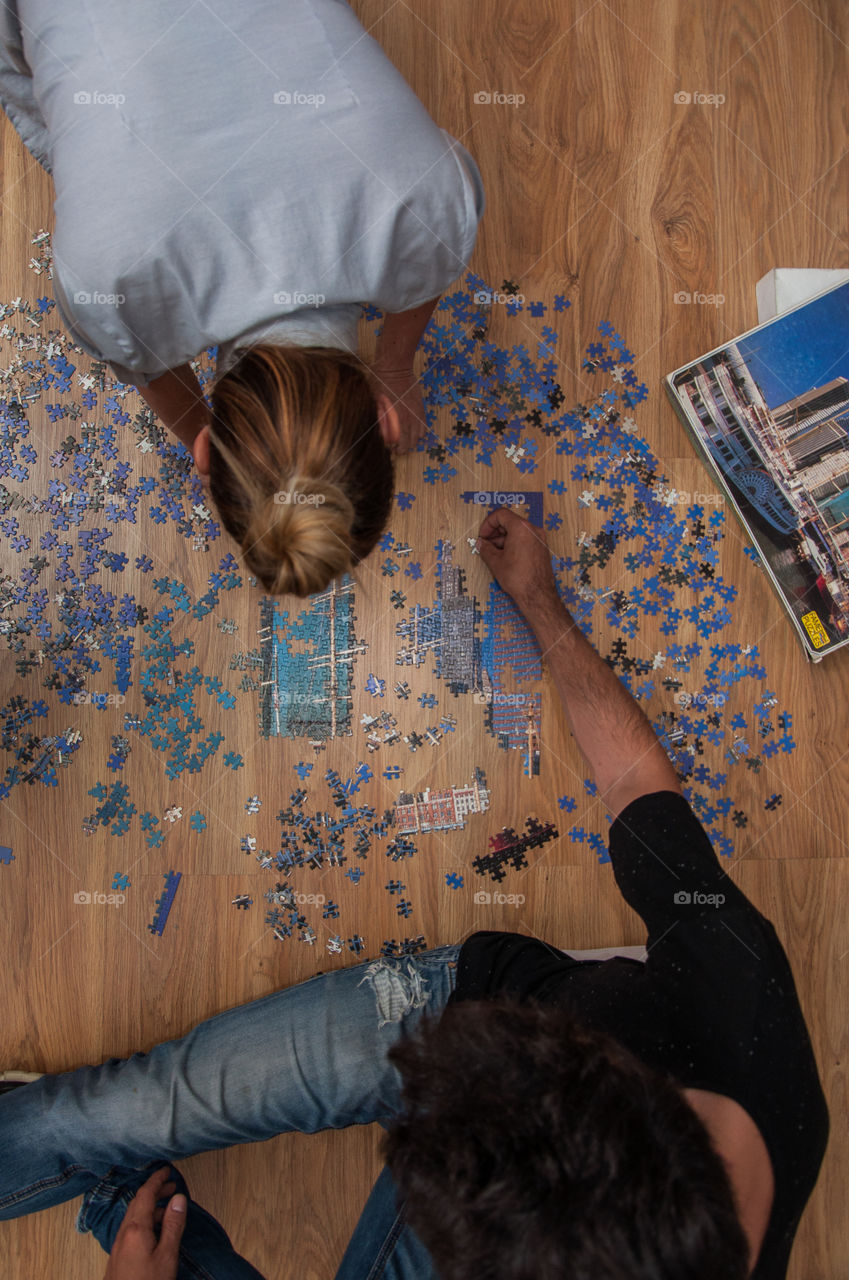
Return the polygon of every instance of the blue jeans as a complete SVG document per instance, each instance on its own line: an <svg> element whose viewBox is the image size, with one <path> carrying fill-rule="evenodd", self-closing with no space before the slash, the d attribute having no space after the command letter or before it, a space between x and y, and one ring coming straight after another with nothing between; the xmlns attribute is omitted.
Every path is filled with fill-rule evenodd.
<svg viewBox="0 0 849 1280"><path fill-rule="evenodd" d="M149 1053L44 1078L0 1096L0 1218L13 1218L83 1195L77 1230L90 1231L109 1252L133 1193L155 1168L195 1153L268 1138L287 1131L309 1132L391 1120L400 1110L400 1076L387 1059L387 1050L413 1031L425 1015L441 1013L455 985L459 943L401 959L383 959L322 975L201 1022L183 1038L159 1044ZM406 1224L388 1170L384 1170L369 1199L336 1276L339 1280L436 1280L429 1255ZM221 1226L190 1198L178 1272L179 1280L261 1280L260 1273L235 1251ZM177 1174L178 1190L188 1191Z"/></svg>

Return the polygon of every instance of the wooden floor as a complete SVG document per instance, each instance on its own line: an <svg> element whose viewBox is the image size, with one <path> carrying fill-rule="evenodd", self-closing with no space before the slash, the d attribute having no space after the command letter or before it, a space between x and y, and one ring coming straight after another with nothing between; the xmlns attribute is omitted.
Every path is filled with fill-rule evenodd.
<svg viewBox="0 0 849 1280"><path fill-rule="evenodd" d="M755 282L773 266L849 267L845 107L849 60L849 9L839 0L648 0L473 0L358 0L354 8L442 125L461 139L480 163L489 203L471 267L493 285L511 278L528 299L568 295L572 308L550 319L560 335L557 375L569 405L585 398L581 355L608 319L636 352L636 372L651 392L634 416L674 486L692 491L709 484L661 390L661 375L756 323ZM181 804L187 813L160 849L148 849L137 818L126 836L81 833L95 782L116 780L106 767L112 735L121 731L120 710L73 709L85 743L55 789L19 785L1 807L0 843L15 847L15 862L0 867L5 923L2 1065L54 1072L147 1048L211 1014L356 958L311 947L275 940L261 922L268 875L251 870L236 841L249 831L274 848L277 808L297 783L291 765L309 757L307 743L258 738L253 698L241 697L234 712L203 711L207 732L218 727L247 763L237 774L220 768L168 781L160 757L137 744L127 767L139 813ZM744 830L722 821L737 850L731 874L778 929L791 959L831 1107L833 1140L799 1235L790 1272L793 1280L848 1280L846 1014L849 1003L849 833L847 827L849 660L845 651L811 667L735 527L722 542L722 573L741 588L724 640L758 644L770 687L792 716L797 750L770 759L765 775L735 774L728 787L751 820ZM458 742L438 752L377 756L376 779L363 793L380 810L405 789L464 781L473 762L485 768L493 790L492 810L462 833L421 842L418 857L399 870L375 851L364 885L332 892L343 905L339 932L364 934L373 955L382 939L424 932L429 945L455 940L477 927L521 928L573 948L642 941L641 927L588 847L560 838L521 879L524 907L476 908L467 863L502 824L519 826L528 814L559 819L557 796L579 794L587 825L604 830L603 816L581 789L582 769L544 686L542 776L525 779L514 752L499 751L469 707L457 701ZM291 1137L192 1158L181 1165L196 1198L221 1219L239 1249L268 1277L331 1278L379 1165L379 1132L352 1131L316 1137ZM0 299L35 298L47 288L27 267L34 232L51 226L52 185L2 122ZM0 1272L11 1279L100 1277L105 1259L93 1240L73 1233L76 1202L0 1227ZM420 457L401 462L398 488L418 493L412 514L393 517L392 530L429 550L446 533L461 541L471 530L467 511L423 483ZM236 638L204 623L187 626L201 670L227 676L228 654L255 644L258 593L245 589L226 599L218 613L238 621ZM374 709L361 687L369 670L394 681L394 618L377 587L357 597L358 624L371 648L356 670L355 714ZM197 555L168 525L133 527L136 546L199 595L221 554ZM4 661L1 698L45 696L51 708L40 732L61 732L70 718L36 672L20 678L11 652ZM71 898L79 888L105 888L116 869L132 874L125 907L80 915ZM316 807L326 807L316 779L329 766L347 776L366 750L356 737L329 744L313 772ZM165 871L185 873L170 920L161 939L145 930ZM582 525L572 496L551 544L569 555ZM415 916L400 921L382 883L392 873L408 884ZM496 314L491 333L501 342L530 341L538 326L520 335ZM679 290L724 296L722 306L676 304ZM112 589L153 594L131 565ZM442 713L454 702L437 682L415 673L414 693L436 688ZM486 570L466 557L470 591L486 596ZM534 481L565 475L563 460L548 452ZM486 485L516 486L513 465L502 459ZM446 891L443 872L466 865L466 892ZM678 104L680 92L724 95L721 105ZM51 475L45 448L29 484L40 493ZM481 92L525 95L521 105L475 102ZM197 808L209 817L202 838L188 831L186 818ZM31 418L40 435L56 434L39 403ZM405 766L402 782L382 782L386 762ZM785 800L774 813L762 807L766 785ZM253 910L230 908L238 892L253 893ZM750 681L740 697L750 705L766 685ZM137 678L122 710L142 708ZM596 639L607 650L612 638L600 613ZM243 813L252 793L265 800L258 816ZM131 438L121 441L120 456L138 462ZM3 569L17 573L21 566L6 546Z"/></svg>

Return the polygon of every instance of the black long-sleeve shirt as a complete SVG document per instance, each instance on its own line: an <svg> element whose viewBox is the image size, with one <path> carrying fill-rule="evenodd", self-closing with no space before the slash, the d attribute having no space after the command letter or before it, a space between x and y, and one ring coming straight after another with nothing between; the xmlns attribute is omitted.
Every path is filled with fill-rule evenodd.
<svg viewBox="0 0 849 1280"><path fill-rule="evenodd" d="M606 961L576 961L542 942L518 934L487 932L470 936L460 952L455 999L479 999L499 995L565 1004L587 1025L613 1036L645 1063L674 1078L680 1087L713 1091L736 1100L756 1122L766 1144L774 1173L774 1202L752 1280L783 1280L799 1219L817 1179L828 1137L828 1112L788 960L773 928L722 870L706 834L684 798L670 791L640 797L626 808L611 827L610 853L617 885L648 927L647 962L617 958Z"/></svg>

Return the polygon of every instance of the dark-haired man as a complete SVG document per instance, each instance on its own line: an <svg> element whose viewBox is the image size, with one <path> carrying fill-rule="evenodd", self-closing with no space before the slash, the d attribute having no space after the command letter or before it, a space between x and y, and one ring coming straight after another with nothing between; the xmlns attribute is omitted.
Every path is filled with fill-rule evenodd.
<svg viewBox="0 0 849 1280"><path fill-rule="evenodd" d="M324 975L201 1023L186 1036L129 1059L37 1079L0 1097L4 1158L0 1173L0 1216L11 1217L84 1194L77 1228L92 1231L111 1255L106 1280L173 1280L173 1276L255 1280L258 1272L234 1251L221 1227L190 1198L178 1172L168 1183L162 1161L280 1133L379 1121L388 1128L387 1161L344 1257L337 1280L730 1280L782 1280L800 1216L817 1178L829 1124L813 1055L786 956L772 928L720 868L708 839L680 792L677 776L642 711L583 636L559 600L544 538L507 510L487 517L480 528L480 554L532 627L561 694L569 723L612 814L610 850L617 885L648 927L647 958L579 959L523 935L487 933L413 957L381 960Z"/></svg>

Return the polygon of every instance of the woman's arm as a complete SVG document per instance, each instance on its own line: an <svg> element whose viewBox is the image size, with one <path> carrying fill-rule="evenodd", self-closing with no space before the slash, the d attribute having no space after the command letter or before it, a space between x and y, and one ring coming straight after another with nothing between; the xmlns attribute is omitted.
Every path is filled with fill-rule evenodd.
<svg viewBox="0 0 849 1280"><path fill-rule="evenodd" d="M198 380L189 364L184 364L137 388L141 396L169 430L173 432L191 452L199 431L209 422L209 410L204 401Z"/></svg>
<svg viewBox="0 0 849 1280"><path fill-rule="evenodd" d="M385 315L372 369L375 394L386 396L394 413L387 415L385 411L381 414L380 423L386 444L394 451L404 452L410 449L419 441L426 431L425 411L418 379L413 370L414 356L422 335L438 301L437 297L405 312Z"/></svg>
<svg viewBox="0 0 849 1280"><path fill-rule="evenodd" d="M385 315L373 368L377 371L394 372L412 370L415 353L421 338L439 299L438 297L421 304L412 310Z"/></svg>

